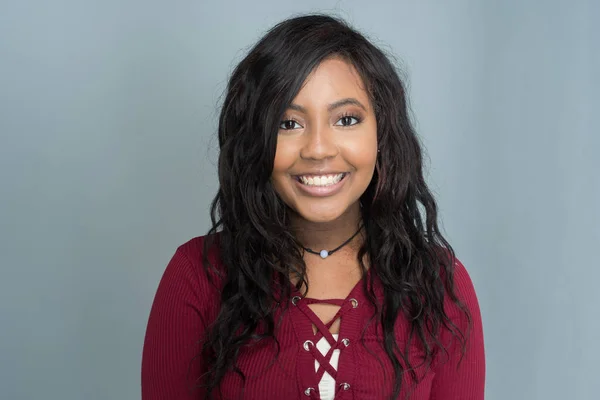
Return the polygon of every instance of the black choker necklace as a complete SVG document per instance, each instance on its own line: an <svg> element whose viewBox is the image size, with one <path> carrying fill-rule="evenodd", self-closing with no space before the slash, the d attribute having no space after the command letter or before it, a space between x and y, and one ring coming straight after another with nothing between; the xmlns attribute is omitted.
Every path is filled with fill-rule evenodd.
<svg viewBox="0 0 600 400"><path fill-rule="evenodd" d="M324 249L319 252L313 250L309 248L302 246L303 249L308 252L319 256L324 259L327 258L327 257L340 249L350 242L352 239L356 237L361 230L363 226L362 224L357 231L348 239L343 243L334 249L329 251Z"/></svg>

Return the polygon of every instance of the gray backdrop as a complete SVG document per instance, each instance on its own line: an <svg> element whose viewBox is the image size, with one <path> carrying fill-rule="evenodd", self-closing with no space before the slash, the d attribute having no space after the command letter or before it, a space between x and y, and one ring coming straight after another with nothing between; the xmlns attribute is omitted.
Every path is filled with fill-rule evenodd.
<svg viewBox="0 0 600 400"><path fill-rule="evenodd" d="M483 314L487 353L487 399L592 400L600 394L600 313L598 307L600 224L600 144L598 122L600 7L598 1L465 1L243 1L63 0L47 1L1 0L0 5L0 398L5 399L107 400L139 398L140 357L147 316L161 273L178 245L208 229L208 206L217 184L215 175L217 106L229 72L252 43L272 24L297 12L334 10L399 58L408 78L415 122L430 155L429 179L438 196L445 230L475 282Z"/></svg>

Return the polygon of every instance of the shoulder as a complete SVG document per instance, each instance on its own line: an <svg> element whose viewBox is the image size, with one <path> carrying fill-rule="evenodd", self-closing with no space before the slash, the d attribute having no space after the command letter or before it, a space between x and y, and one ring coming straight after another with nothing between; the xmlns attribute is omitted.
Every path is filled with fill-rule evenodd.
<svg viewBox="0 0 600 400"><path fill-rule="evenodd" d="M463 263L457 258L455 258L453 266L453 275L454 291L459 301L463 302L468 309L470 305L477 305L477 297L474 285L470 275Z"/></svg>
<svg viewBox="0 0 600 400"><path fill-rule="evenodd" d="M193 304L200 308L204 308L218 302L222 280L222 273L223 269L220 256L218 242L207 236L199 236L189 240L177 247L162 276L157 293L157 299L167 298L173 295L177 298L184 299L187 304ZM205 260L209 261L209 265L205 267Z"/></svg>
<svg viewBox="0 0 600 400"><path fill-rule="evenodd" d="M476 336L481 336L482 328L482 322L480 308L478 299L474 285L470 275L464 264L456 257L453 264L450 269L452 277L452 293L448 290L446 294L444 307L448 316L463 332L470 331Z"/></svg>
<svg viewBox="0 0 600 400"><path fill-rule="evenodd" d="M211 236L206 235L194 237L176 248L175 257L186 258L193 269L200 270L204 269L204 263L206 259L214 269L220 273L224 270L223 269L220 253L219 238L219 234L211 235Z"/></svg>
<svg viewBox="0 0 600 400"><path fill-rule="evenodd" d="M219 243L220 237L218 233L214 235L208 235L198 236L191 239L177 247L174 257L185 258L192 268L201 274L205 274L205 261L209 263L208 268L211 272L210 277L222 274L224 272Z"/></svg>
<svg viewBox="0 0 600 400"><path fill-rule="evenodd" d="M475 300L476 302L476 295L474 285L470 275L463 263L456 257L452 268L453 270L454 289L456 294L461 301L468 302Z"/></svg>

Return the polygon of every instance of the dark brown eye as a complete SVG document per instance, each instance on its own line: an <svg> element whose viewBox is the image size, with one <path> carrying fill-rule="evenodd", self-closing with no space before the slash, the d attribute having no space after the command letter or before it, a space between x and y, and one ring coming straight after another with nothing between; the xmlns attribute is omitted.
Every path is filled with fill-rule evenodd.
<svg viewBox="0 0 600 400"><path fill-rule="evenodd" d="M356 124L360 122L358 118L353 116L344 116L340 118L336 124L336 125L341 126L351 126Z"/></svg>
<svg viewBox="0 0 600 400"><path fill-rule="evenodd" d="M289 130L296 129L300 127L300 126L296 121L292 120L284 120L286 121L282 121L280 125L280 129Z"/></svg>

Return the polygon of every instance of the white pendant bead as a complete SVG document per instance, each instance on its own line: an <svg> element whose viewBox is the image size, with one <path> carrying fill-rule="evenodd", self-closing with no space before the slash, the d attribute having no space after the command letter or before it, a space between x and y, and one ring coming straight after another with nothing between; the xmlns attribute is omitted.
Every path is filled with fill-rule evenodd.
<svg viewBox="0 0 600 400"><path fill-rule="evenodd" d="M329 254L327 250L326 250L322 250L320 251L320 255L324 260Z"/></svg>

